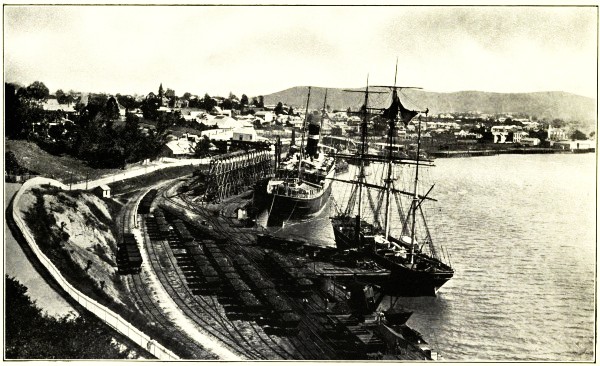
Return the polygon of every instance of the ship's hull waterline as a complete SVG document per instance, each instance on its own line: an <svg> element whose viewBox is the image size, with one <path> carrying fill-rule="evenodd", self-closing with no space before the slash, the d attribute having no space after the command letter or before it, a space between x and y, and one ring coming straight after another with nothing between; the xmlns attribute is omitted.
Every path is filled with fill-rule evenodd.
<svg viewBox="0 0 600 366"><path fill-rule="evenodd" d="M387 295L394 296L404 296L408 297L417 296L436 296L437 291L449 280L453 277L454 272L450 267L446 268L427 270L417 270L416 265L395 262L370 250L364 250L365 257L371 259L381 267L386 269L391 272L390 276L375 279L376 284L382 287L383 292ZM357 250L356 238L352 238L343 233L337 228L340 224L333 220L333 229L336 247L341 250ZM438 262L438 265L445 267L448 266ZM425 254L417 254L425 259ZM428 262L433 260L427 257Z"/></svg>
<svg viewBox="0 0 600 366"><path fill-rule="evenodd" d="M267 226L280 226L289 221L307 219L316 216L325 206L328 201L331 194L331 182L327 181L319 194L310 198L305 198L276 194L266 193L265 203L269 209L269 214L267 222Z"/></svg>

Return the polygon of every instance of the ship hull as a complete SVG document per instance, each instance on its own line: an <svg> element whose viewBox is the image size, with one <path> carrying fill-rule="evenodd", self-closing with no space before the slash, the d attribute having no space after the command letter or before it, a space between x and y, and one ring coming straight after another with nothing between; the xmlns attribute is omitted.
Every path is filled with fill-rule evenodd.
<svg viewBox="0 0 600 366"><path fill-rule="evenodd" d="M265 201L269 210L269 214L267 222L267 226L281 226L286 222L290 220L299 220L311 218L319 214L325 206L328 201L331 194L331 182L327 181L320 195L312 198L303 198L267 193Z"/></svg>
<svg viewBox="0 0 600 366"><path fill-rule="evenodd" d="M374 283L382 287L383 292L387 295L394 296L416 297L419 296L436 296L437 291L449 280L453 277L453 270L440 262L439 265L446 268L442 270L428 271L422 267L422 264L414 265L409 265L393 261L370 250L365 249L364 252L365 257L371 259L381 267L386 269L391 272L390 276L374 279ZM358 250L357 240L351 236L348 232L344 233L339 229L340 225L348 224L348 221L338 220L333 220L333 229L336 247L341 250Z"/></svg>

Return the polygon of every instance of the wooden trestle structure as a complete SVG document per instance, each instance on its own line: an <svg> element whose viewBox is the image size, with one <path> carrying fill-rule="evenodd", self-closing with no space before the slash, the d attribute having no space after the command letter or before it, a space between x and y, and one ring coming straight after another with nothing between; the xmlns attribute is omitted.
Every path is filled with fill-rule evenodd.
<svg viewBox="0 0 600 366"><path fill-rule="evenodd" d="M206 173L206 188L205 197L210 198L209 200L217 203L226 198L233 195L239 194L252 187L256 182L273 174L273 155L271 151L240 151L213 158Z"/></svg>

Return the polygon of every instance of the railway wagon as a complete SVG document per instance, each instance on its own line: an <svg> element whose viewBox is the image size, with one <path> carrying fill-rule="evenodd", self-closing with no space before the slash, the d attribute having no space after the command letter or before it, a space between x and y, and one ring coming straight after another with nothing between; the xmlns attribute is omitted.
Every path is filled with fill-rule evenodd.
<svg viewBox="0 0 600 366"><path fill-rule="evenodd" d="M157 190L155 189L150 189L144 196L140 202L140 203L138 207L138 213L141 214L149 214L152 202L153 202L157 194Z"/></svg>
<svg viewBox="0 0 600 366"><path fill-rule="evenodd" d="M266 289L261 293L266 304L268 304L268 309L265 313L270 329L270 333L284 335L296 334L299 330L297 328L302 318L297 314L286 300L276 291L272 289Z"/></svg>
<svg viewBox="0 0 600 366"><path fill-rule="evenodd" d="M125 233L122 238L117 247L118 248L116 257L117 267L117 273L122 274L141 273L142 257L135 236L130 233Z"/></svg>
<svg viewBox="0 0 600 366"><path fill-rule="evenodd" d="M263 304L259 301L253 293L249 292L241 292L237 294L241 304L242 314L246 314L241 319L246 319L252 320L260 318L263 314L264 308Z"/></svg>
<svg viewBox="0 0 600 366"><path fill-rule="evenodd" d="M227 308L228 311L232 313L235 318L246 320L254 320L260 318L264 313L264 305L256 298L248 284L241 279L240 275L234 272L224 274L224 283L223 294L227 297L225 301L229 301Z"/></svg>
<svg viewBox="0 0 600 366"><path fill-rule="evenodd" d="M220 292L220 288L221 282L220 278L216 270L209 264L205 264L198 267L199 271L202 276L203 282L204 287L200 290L199 289L199 294L212 294Z"/></svg>
<svg viewBox="0 0 600 366"><path fill-rule="evenodd" d="M162 239L168 239L170 231L170 226L169 224L164 217L159 216L155 216L158 231Z"/></svg>
<svg viewBox="0 0 600 366"><path fill-rule="evenodd" d="M256 268L249 266L245 266L238 269L241 276L249 285L253 290L259 292L266 289L275 289L275 284L271 281L263 276Z"/></svg>
<svg viewBox="0 0 600 366"><path fill-rule="evenodd" d="M286 284L290 286L291 292L300 295L307 295L312 289L314 285L312 281L308 279L302 270L303 265L289 259L289 258L281 254L272 251L265 254L265 262L269 268L271 268L276 274L280 275Z"/></svg>
<svg viewBox="0 0 600 366"><path fill-rule="evenodd" d="M173 226L178 237L182 242L184 246L189 246L193 245L194 239L194 238L189 231L182 220L177 219L173 221Z"/></svg>

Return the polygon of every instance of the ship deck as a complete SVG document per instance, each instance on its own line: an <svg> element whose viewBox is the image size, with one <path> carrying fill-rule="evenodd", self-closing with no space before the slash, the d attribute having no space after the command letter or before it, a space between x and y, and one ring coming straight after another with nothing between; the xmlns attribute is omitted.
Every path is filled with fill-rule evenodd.
<svg viewBox="0 0 600 366"><path fill-rule="evenodd" d="M373 277L385 277L390 275L391 271L377 267L373 267L372 264L367 264L361 268L335 264L330 262L314 261L305 265L309 274L315 277L358 277L362 278Z"/></svg>

